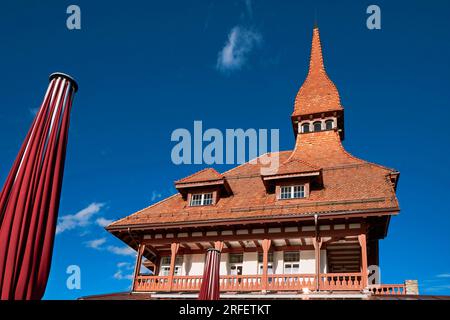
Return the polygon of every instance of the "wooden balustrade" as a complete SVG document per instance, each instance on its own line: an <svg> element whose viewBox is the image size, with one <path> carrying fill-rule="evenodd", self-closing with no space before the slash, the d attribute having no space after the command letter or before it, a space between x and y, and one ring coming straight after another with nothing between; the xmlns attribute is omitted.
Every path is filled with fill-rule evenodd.
<svg viewBox="0 0 450 320"><path fill-rule="evenodd" d="M363 289L363 284L362 277L361 273L329 273L325 274L320 274L320 290L328 290L330 291L335 290L337 291L342 290L359 290Z"/></svg>
<svg viewBox="0 0 450 320"><path fill-rule="evenodd" d="M261 283L262 275L228 275L226 276L220 276L220 291L236 291L240 292L259 291L262 289Z"/></svg>
<svg viewBox="0 0 450 320"><path fill-rule="evenodd" d="M403 284L383 284L381 285L375 285L369 286L369 289L373 294L378 295L406 295L406 286Z"/></svg>
<svg viewBox="0 0 450 320"><path fill-rule="evenodd" d="M315 289L315 275L313 274L269 274L268 279L267 290L276 291L301 291L305 289L310 290L310 291Z"/></svg>
<svg viewBox="0 0 450 320"><path fill-rule="evenodd" d="M264 287L269 291L303 291L308 290L313 292L316 288L316 283L317 279L315 274L269 274L267 277L267 285ZM325 291L358 291L363 289L362 273L328 273L319 275L320 286L320 290ZM223 292L254 292L264 290L262 275L226 275L220 277L220 290ZM134 291L147 292L158 292L169 291L169 276L137 276L134 285ZM202 276L174 276L171 290L177 292L198 292L201 286ZM403 295L407 293L404 285L377 285L368 287L373 294L382 295Z"/></svg>

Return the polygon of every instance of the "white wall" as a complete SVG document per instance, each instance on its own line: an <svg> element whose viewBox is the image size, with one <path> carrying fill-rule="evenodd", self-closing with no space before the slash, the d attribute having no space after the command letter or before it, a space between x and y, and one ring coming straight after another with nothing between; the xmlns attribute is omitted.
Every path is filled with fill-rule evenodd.
<svg viewBox="0 0 450 320"><path fill-rule="evenodd" d="M274 263L274 273L277 274L282 274L284 270L283 259L284 258L283 253L282 251L275 251L273 255Z"/></svg>
<svg viewBox="0 0 450 320"><path fill-rule="evenodd" d="M243 272L242 270L243 275L253 275L257 274L258 270L257 271L258 265L258 256L257 252L246 252L248 253L244 253L243 258Z"/></svg>
<svg viewBox="0 0 450 320"><path fill-rule="evenodd" d="M227 275L230 273L228 263L228 253L223 253L221 254L220 269L220 275Z"/></svg>
<svg viewBox="0 0 450 320"><path fill-rule="evenodd" d="M184 258L183 275L202 275L204 270L204 265L205 255L203 254L194 254L192 255L184 255Z"/></svg>
<svg viewBox="0 0 450 320"><path fill-rule="evenodd" d="M182 270L182 275L203 275L205 254L194 254L192 255L184 255ZM307 274L315 274L315 254L314 250L302 250L300 253L300 273ZM243 270L243 275L254 275L258 274L258 254L255 252L244 253ZM273 253L274 263L273 261L275 274L284 274L283 251L276 251ZM220 270L220 275L228 275L230 272L228 262L228 253L221 253ZM327 260L326 250L321 250L321 273L326 273L327 271L326 264L327 266Z"/></svg>

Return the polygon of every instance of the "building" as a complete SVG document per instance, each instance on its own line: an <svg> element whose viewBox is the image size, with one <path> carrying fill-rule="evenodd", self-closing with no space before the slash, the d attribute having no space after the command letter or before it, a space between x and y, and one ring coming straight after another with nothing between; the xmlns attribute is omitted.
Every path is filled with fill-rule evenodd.
<svg viewBox="0 0 450 320"><path fill-rule="evenodd" d="M382 285L369 282L369 270L378 265L379 253L379 241L386 237L391 217L400 211L395 192L400 173L396 170L362 160L348 153L341 144L344 138L344 111L337 88L327 75L323 60L319 29L314 27L309 72L296 97L291 119L296 139L294 150L279 152L280 165L277 171L262 173L260 164L246 163L221 174L210 167L175 182L178 193L109 225L106 229L138 252L132 291L151 293L155 298L169 294L173 297L199 292L206 249L212 246L221 250L220 287L224 296L230 294L255 297L260 294L282 297L294 295L301 297L307 295L355 295L362 297L374 294L396 294L417 293L417 283ZM142 274L142 264L150 271Z"/></svg>

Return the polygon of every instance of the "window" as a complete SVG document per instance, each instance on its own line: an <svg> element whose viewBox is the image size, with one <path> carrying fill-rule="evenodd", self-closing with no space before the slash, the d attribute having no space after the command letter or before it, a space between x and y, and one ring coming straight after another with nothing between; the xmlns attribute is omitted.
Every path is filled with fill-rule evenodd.
<svg viewBox="0 0 450 320"><path fill-rule="evenodd" d="M315 122L314 121L313 127L314 125L314 131L321 131L322 129L322 123L319 121Z"/></svg>
<svg viewBox="0 0 450 320"><path fill-rule="evenodd" d="M295 274L299 273L300 267L299 269L300 261L300 252L298 251L294 251L290 252L284 252L284 274Z"/></svg>
<svg viewBox="0 0 450 320"><path fill-rule="evenodd" d="M294 186L281 186L280 191L280 199L291 199L304 198L305 196L305 189L304 185L296 185Z"/></svg>
<svg viewBox="0 0 450 320"><path fill-rule="evenodd" d="M267 270L268 274L273 274L273 252L269 252L268 255L268 261ZM258 274L263 274L263 253L258 253L258 263L259 265L258 270ZM269 280L270 282L270 279Z"/></svg>
<svg viewBox="0 0 450 320"><path fill-rule="evenodd" d="M232 275L242 275L243 267L242 262L243 264L243 254L231 254L229 255L230 273ZM241 280L242 279L238 279L239 284ZM236 281L236 280L237 279L233 280Z"/></svg>
<svg viewBox="0 0 450 320"><path fill-rule="evenodd" d="M308 123L304 123L304 125L303 123L301 127L302 129L302 133L306 133L310 132L310 124Z"/></svg>
<svg viewBox="0 0 450 320"><path fill-rule="evenodd" d="M326 130L332 130L334 126L334 121L332 120L327 120L325 123Z"/></svg>
<svg viewBox="0 0 450 320"><path fill-rule="evenodd" d="M161 258L161 262L160 275L163 276L168 276L170 272L170 263L171 257L169 256L165 256ZM183 256L177 256L175 260L174 275L181 275L181 269L183 262Z"/></svg>
<svg viewBox="0 0 450 320"><path fill-rule="evenodd" d="M192 194L191 197L190 206L202 206L211 205L213 202L213 194L211 193L204 193L202 194Z"/></svg>
<svg viewBox="0 0 450 320"><path fill-rule="evenodd" d="M232 263L243 263L243 254L230 254L229 257L229 262Z"/></svg>

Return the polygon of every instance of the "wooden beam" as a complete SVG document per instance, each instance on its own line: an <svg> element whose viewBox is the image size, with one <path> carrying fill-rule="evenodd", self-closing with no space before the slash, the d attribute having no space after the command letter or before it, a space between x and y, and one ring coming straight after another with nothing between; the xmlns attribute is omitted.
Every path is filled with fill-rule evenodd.
<svg viewBox="0 0 450 320"><path fill-rule="evenodd" d="M272 246L272 251L293 251L310 250L314 250L313 245L305 245L303 246L295 245L293 246L277 246L279 247ZM223 248L222 253L234 253L255 252L263 252L262 247L247 247L245 248L239 247L235 248ZM183 254L201 254L205 252L204 250L194 249L187 249L179 248L179 252ZM160 251L160 256L170 256L170 249L165 251Z"/></svg>
<svg viewBox="0 0 450 320"><path fill-rule="evenodd" d="M182 242L213 242L218 240L223 241L239 241L250 240L252 241L256 239L266 238L271 240L276 239L280 239L306 237L315 237L315 231L300 231L302 232L270 233L259 233L227 235L202 236L192 237L184 237ZM347 230L321 230L321 237L336 236L344 236L357 235L361 234L361 229L351 229ZM167 244L174 240L170 238L159 238L157 239L145 239L143 243L156 244Z"/></svg>

